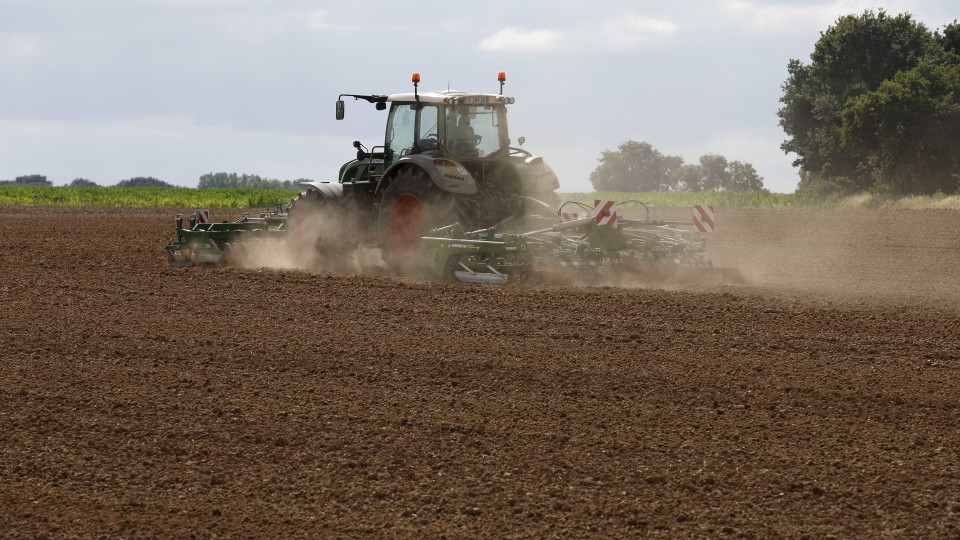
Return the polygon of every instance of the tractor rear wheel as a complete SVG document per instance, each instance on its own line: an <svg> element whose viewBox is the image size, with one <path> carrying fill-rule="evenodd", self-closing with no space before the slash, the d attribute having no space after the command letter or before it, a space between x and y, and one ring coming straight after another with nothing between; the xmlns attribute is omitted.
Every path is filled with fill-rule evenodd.
<svg viewBox="0 0 960 540"><path fill-rule="evenodd" d="M421 237L429 234L431 230L459 222L468 231L475 225L465 201L437 187L424 172L414 169L407 169L394 178L384 191L378 205L377 224L383 259L395 269L404 272L416 271L421 267L418 255Z"/></svg>

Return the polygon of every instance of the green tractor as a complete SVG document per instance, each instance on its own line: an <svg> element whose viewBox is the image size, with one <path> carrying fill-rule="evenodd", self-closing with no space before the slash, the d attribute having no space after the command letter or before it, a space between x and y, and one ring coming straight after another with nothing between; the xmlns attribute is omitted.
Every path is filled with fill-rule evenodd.
<svg viewBox="0 0 960 540"><path fill-rule="evenodd" d="M306 251L327 250L364 244L379 244L385 261L396 267L417 261L421 238L438 228L459 223L466 231L486 228L536 206L556 216L558 177L542 158L522 149L523 137L512 147L507 125L507 108L515 99L503 95L504 73L499 73L500 94L469 93L451 90L419 94L419 74L413 74L414 92L389 95L341 94L336 104L336 119L343 120L345 96L375 104L375 110L388 110L384 143L367 148L356 140L357 157L341 166L337 182L304 182L306 189L290 202L287 229Z"/></svg>

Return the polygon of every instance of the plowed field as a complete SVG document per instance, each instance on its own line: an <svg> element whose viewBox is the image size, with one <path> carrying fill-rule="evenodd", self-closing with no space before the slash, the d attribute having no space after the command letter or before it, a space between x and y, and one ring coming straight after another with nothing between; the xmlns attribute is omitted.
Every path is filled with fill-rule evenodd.
<svg viewBox="0 0 960 540"><path fill-rule="evenodd" d="M710 240L709 255L717 265L740 270L742 282L618 282L618 286L486 286L433 283L381 276L260 269L170 268L161 248L173 238L173 212L166 210L4 208L0 217L0 536L16 538L105 537L590 537L959 537L960 518L960 213L948 211L862 212L720 211L720 231Z"/></svg>

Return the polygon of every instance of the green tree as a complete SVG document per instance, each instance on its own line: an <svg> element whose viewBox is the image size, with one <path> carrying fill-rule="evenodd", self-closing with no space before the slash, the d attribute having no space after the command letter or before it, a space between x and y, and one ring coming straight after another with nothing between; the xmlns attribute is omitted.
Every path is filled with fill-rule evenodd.
<svg viewBox="0 0 960 540"><path fill-rule="evenodd" d="M604 151L595 170L590 174L590 181L596 190L603 191L656 191L668 188L667 167L664 161L664 156L649 143L630 140L620 144L617 151Z"/></svg>
<svg viewBox="0 0 960 540"><path fill-rule="evenodd" d="M69 185L72 187L88 187L97 186L96 182L83 178L75 178Z"/></svg>
<svg viewBox="0 0 960 540"><path fill-rule="evenodd" d="M729 185L730 177L730 172L728 169L728 161L724 156L715 154L704 154L699 160L703 175L701 188L706 191L724 188Z"/></svg>
<svg viewBox="0 0 960 540"><path fill-rule="evenodd" d="M884 10L841 17L835 24L822 33L814 48L809 66L794 59L788 63L788 77L783 86L782 107L778 113L780 123L788 137L780 147L786 152L797 155L794 165L824 177L847 178L835 182L843 189L851 191L869 186L869 179L858 174L858 160L844 152L840 144L841 112L847 101L877 89L882 82L893 77L896 73L916 67L927 54L937 48L932 33L906 13L891 18Z"/></svg>
<svg viewBox="0 0 960 540"><path fill-rule="evenodd" d="M173 187L172 185L156 178L152 177L135 177L121 181L115 186L120 187Z"/></svg>
<svg viewBox="0 0 960 540"><path fill-rule="evenodd" d="M16 177L13 184L23 185L52 186L53 184L48 180L46 176L38 174L31 175L28 175Z"/></svg>
<svg viewBox="0 0 960 540"><path fill-rule="evenodd" d="M275 189L295 189L299 187L301 182L311 181L308 179L286 180L266 179L257 175L247 174L238 175L237 173L217 172L219 173L208 173L201 176L198 183L198 188L252 188Z"/></svg>
<svg viewBox="0 0 960 540"><path fill-rule="evenodd" d="M728 163L729 180L727 184L723 186L726 190L742 192L758 191L764 189L763 182L763 178L759 176L756 170L751 164L738 161L733 161Z"/></svg>
<svg viewBox="0 0 960 540"><path fill-rule="evenodd" d="M686 164L681 156L663 155L646 142L628 141L621 144L617 151L604 151L595 170L591 173L590 181L597 191L639 191L644 192L674 190L694 191L715 190L751 191L763 189L763 181L751 164L737 161L729 162L724 156L716 154L706 154L700 157L699 164Z"/></svg>
<svg viewBox="0 0 960 540"><path fill-rule="evenodd" d="M954 22L945 26L942 31L939 31L935 34L935 38L940 47L949 54L956 55L960 55L960 24L955 20Z"/></svg>
<svg viewBox="0 0 960 540"><path fill-rule="evenodd" d="M874 188L897 194L932 194L938 191L952 193L957 190L960 171L960 65L948 66L922 64L916 68L896 74L892 79L882 83L877 90L865 94L849 102L842 112L842 150L858 158L856 175L871 178Z"/></svg>
<svg viewBox="0 0 960 540"><path fill-rule="evenodd" d="M704 172L702 167L697 164L684 164L680 169L677 189L683 191L689 191L694 192L699 191L703 191L704 179Z"/></svg>
<svg viewBox="0 0 960 540"><path fill-rule="evenodd" d="M665 170L665 185L666 189L673 190L679 189L682 177L682 171L685 164L683 157L679 156L665 155L663 158L663 163Z"/></svg>

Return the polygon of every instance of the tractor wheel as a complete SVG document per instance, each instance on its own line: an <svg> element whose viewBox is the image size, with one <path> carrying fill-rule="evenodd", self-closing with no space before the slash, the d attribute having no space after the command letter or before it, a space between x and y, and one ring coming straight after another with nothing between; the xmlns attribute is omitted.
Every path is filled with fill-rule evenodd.
<svg viewBox="0 0 960 540"><path fill-rule="evenodd" d="M292 252L299 263L308 266L312 266L338 256L345 244L344 237L346 231L341 210L327 201L316 191L308 190L300 193L290 201L286 226L289 232Z"/></svg>
<svg viewBox="0 0 960 540"><path fill-rule="evenodd" d="M384 191L378 207L377 220L377 230L380 236L383 259L396 270L403 272L417 272L422 268L418 256L420 239L434 229L459 222L468 231L475 225L464 201L436 186L426 174L417 170L409 169L398 174Z"/></svg>

